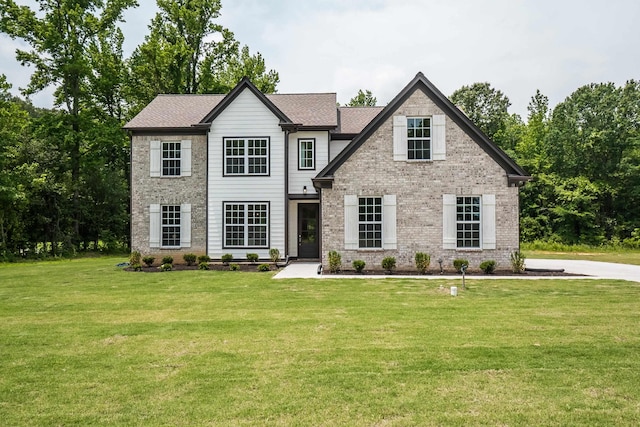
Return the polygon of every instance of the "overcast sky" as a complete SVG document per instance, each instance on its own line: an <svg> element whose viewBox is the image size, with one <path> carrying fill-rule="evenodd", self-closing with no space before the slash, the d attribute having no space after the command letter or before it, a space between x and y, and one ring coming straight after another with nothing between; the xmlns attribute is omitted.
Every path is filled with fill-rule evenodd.
<svg viewBox="0 0 640 427"><path fill-rule="evenodd" d="M537 88L549 97L552 107L583 85L610 81L620 85L630 79L640 79L640 0L610 0L606 2L590 0L237 0L222 0L222 15L218 22L233 31L237 40L263 55L269 68L278 71L280 78L279 93L336 92L340 103L344 104L361 89L371 89L380 106L386 104L421 70L446 96L464 85L485 81L506 94L513 103L510 111L526 117L526 106ZM148 24L156 10L154 0L139 0L140 7L125 14L127 22L122 25L126 38L125 53L129 54L144 38ZM0 73L6 74L15 91L28 83L29 71L14 60L14 52L19 43L0 35ZM51 106L51 95L46 93L31 98L38 106Z"/></svg>

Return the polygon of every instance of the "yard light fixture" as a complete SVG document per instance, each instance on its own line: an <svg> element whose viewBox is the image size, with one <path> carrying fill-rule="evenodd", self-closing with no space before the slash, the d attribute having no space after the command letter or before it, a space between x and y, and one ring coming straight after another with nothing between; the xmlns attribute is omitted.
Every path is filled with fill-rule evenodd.
<svg viewBox="0 0 640 427"><path fill-rule="evenodd" d="M439 262L440 274L443 274L443 266L442 268L443 258L441 257L437 259L438 264Z"/></svg>

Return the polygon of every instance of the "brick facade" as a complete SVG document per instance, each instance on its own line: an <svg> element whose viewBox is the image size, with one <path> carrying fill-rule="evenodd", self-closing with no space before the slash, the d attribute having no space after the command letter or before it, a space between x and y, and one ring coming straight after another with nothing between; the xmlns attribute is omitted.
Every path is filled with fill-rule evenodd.
<svg viewBox="0 0 640 427"><path fill-rule="evenodd" d="M446 117L446 160L426 162L393 161L393 117L391 116L335 171L332 188L322 188L322 260L324 267L328 266L328 251L335 250L341 253L344 268L351 268L351 261L362 258L369 266L379 268L383 258L387 256L396 257L398 267L413 268L415 252L430 253L432 269L437 267L437 259L442 256L445 266L451 266L454 258L467 258L471 267L477 267L481 261L492 259L497 261L500 267L509 267L509 253L519 247L519 224L518 187L509 187L505 170L494 161L487 153L450 118ZM496 250L443 250L443 194L470 195L494 194L496 198ZM373 196L387 195L397 195L396 217L397 250L345 250L344 237L344 195ZM416 90L392 115L427 116L444 114L431 99L420 90Z"/></svg>

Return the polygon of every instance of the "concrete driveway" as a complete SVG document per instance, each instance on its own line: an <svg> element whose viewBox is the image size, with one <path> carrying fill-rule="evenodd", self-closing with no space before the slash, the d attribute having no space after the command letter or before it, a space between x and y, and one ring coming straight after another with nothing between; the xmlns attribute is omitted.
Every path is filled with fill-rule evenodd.
<svg viewBox="0 0 640 427"><path fill-rule="evenodd" d="M567 273L583 274L597 278L610 279L617 279L640 282L640 266L624 264L579 260L538 259L527 259L525 263L527 268L535 268L564 269Z"/></svg>

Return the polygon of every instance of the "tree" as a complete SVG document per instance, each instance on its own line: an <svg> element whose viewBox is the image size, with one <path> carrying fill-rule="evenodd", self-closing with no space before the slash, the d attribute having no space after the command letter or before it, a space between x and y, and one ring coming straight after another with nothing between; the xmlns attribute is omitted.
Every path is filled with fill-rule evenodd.
<svg viewBox="0 0 640 427"><path fill-rule="evenodd" d="M355 97L351 98L347 106L353 107L362 106L376 106L377 100L372 94L371 90L362 91L364 90L360 89Z"/></svg>

